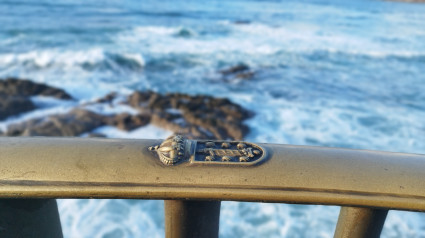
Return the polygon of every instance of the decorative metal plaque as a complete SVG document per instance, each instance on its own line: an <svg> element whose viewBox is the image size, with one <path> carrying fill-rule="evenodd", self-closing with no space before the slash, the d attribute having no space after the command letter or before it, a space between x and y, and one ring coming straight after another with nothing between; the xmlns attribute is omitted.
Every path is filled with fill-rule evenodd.
<svg viewBox="0 0 425 238"><path fill-rule="evenodd" d="M249 142L231 141L192 140L186 139L179 135L168 137L159 145L150 147L149 149L156 152L161 162L167 165L173 165L185 162L193 164L206 164L229 165L238 165L245 166L257 164L265 159L266 155L266 151L260 146Z"/></svg>

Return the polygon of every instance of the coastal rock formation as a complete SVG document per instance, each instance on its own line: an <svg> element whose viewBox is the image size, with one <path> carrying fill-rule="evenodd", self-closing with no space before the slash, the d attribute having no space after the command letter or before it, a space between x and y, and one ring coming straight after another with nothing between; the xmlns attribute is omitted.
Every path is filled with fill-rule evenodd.
<svg viewBox="0 0 425 238"><path fill-rule="evenodd" d="M47 96L56 98L61 99L72 99L70 95L65 92L64 90L42 84L31 82L33 81L11 78L6 79L0 79L0 120L7 118L7 117L30 111L35 109L37 107L31 102L30 96Z"/></svg>
<svg viewBox="0 0 425 238"><path fill-rule="evenodd" d="M117 97L117 93L116 92L112 92L108 94L103 97L100 98L96 100L95 99L95 103L107 103L112 104L113 100Z"/></svg>
<svg viewBox="0 0 425 238"><path fill-rule="evenodd" d="M162 95L151 91L144 92L135 92L129 96L128 103L133 107L144 113L148 113L152 115L151 120L153 124L180 134L184 134L190 137L203 138L230 139L241 140L248 131L248 127L243 124L243 121L251 116L249 112L238 105L231 102L227 99L219 98L214 98L210 96L193 96L185 94L175 93Z"/></svg>
<svg viewBox="0 0 425 238"><path fill-rule="evenodd" d="M7 95L7 94L0 92L0 120L2 120L10 116L29 111L34 110L36 107L28 97L16 96Z"/></svg>
<svg viewBox="0 0 425 238"><path fill-rule="evenodd" d="M255 73L248 65L244 64L237 64L237 65L220 70L219 73L221 74L222 78L222 80L226 81L230 81L234 79L252 79L250 78L254 77Z"/></svg>
<svg viewBox="0 0 425 238"><path fill-rule="evenodd" d="M144 126L150 123L151 117L151 115L147 114L142 114L132 115L128 113L121 113L107 119L107 124L114 126L122 130L126 131L130 131L136 129L136 128Z"/></svg>
<svg viewBox="0 0 425 238"><path fill-rule="evenodd" d="M20 123L10 125L7 129L6 135L11 136L78 136L86 132L90 132L96 128L105 124L105 118L102 116L87 110L77 108L65 114L53 115L46 117L33 119Z"/></svg>
<svg viewBox="0 0 425 238"><path fill-rule="evenodd" d="M63 90L43 84L33 82L28 80L12 78L7 78L9 79L4 79L0 80L0 93L3 93L7 95L14 96L22 96L26 97L33 96L46 96L68 100L73 98Z"/></svg>
<svg viewBox="0 0 425 238"><path fill-rule="evenodd" d="M103 105L107 104L111 107L119 106L116 93L111 93L91 103L82 104L78 107L66 113L51 115L32 119L22 122L9 125L4 133L7 136L80 136L86 133L90 137L104 137L92 132L96 128L107 125L126 131L130 131L147 125L151 123L157 126L175 133L182 134L190 138L209 139L225 139L242 140L249 130L242 122L253 114L225 98L218 98L202 95L192 95L177 93L162 94L150 91L137 91L128 96L127 100L121 103L136 109L139 113L112 113L107 115L99 114L84 108L96 104ZM0 82L0 119L23 112L36 109L28 96L39 95L50 96L66 100L71 98L65 91L44 85L37 84L27 80L8 79Z"/></svg>

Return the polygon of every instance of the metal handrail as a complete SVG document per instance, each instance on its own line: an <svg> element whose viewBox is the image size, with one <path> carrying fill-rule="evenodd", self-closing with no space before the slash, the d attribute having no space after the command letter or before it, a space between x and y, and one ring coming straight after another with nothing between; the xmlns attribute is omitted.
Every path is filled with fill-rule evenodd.
<svg viewBox="0 0 425 238"><path fill-rule="evenodd" d="M171 233L167 232L167 237L183 237L189 234L181 228L182 224L176 225L177 220L186 224L192 222L194 217L204 216L198 212L213 207L205 213L205 217L217 232L214 236L218 235L218 226L219 202L223 200L336 205L343 206L337 228L336 237L347 237L347 231L359 230L359 237L372 237L369 232L375 230L378 237L388 209L425 211L425 155L302 146L267 144L255 144L246 142L200 141L171 138L165 141L156 140L100 139L68 138L0 138L0 198L127 198L175 200L166 202L167 228L175 227ZM208 226L201 229L191 226L191 231L207 230ZM185 213L186 218L182 218L182 211L191 211ZM359 226L359 221L363 219L363 226ZM198 199L199 203L191 202Z"/></svg>

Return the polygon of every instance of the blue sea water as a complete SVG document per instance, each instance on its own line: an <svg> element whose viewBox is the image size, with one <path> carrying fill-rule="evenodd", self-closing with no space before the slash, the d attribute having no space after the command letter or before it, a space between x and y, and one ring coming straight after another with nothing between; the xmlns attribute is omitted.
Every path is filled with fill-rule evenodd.
<svg viewBox="0 0 425 238"><path fill-rule="evenodd" d="M160 1L23 0L18 1L0 0L0 77L15 76L62 87L79 100L73 103L53 102L38 98L33 99L42 106L40 110L0 122L0 127L27 118L63 111L112 91L117 91L123 95L137 89L210 95L229 98L256 113L247 123L252 132L245 138L251 141L383 150L425 154L425 4L414 4L373 0L334 1L312 0L261 1L257 0L211 1L166 0ZM220 224L220 237L332 237L339 209L335 207L223 202ZM159 201L111 200L60 200L59 204L65 237L163 237L163 204ZM425 214L391 211L384 228L383 237L425 237ZM163 137L167 132L152 128L130 133L119 132L104 127L101 131L112 137ZM251 79L223 78L219 71L239 64L246 64L255 74ZM100 112L116 109L94 108Z"/></svg>

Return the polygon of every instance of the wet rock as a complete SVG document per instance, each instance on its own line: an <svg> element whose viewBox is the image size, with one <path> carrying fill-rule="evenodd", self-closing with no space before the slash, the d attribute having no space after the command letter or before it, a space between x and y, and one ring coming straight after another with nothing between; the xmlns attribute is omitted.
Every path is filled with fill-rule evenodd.
<svg viewBox="0 0 425 238"><path fill-rule="evenodd" d="M150 123L151 117L149 114L142 114L132 115L128 113L122 113L112 117L108 120L107 124L114 126L122 130L129 131L136 129L136 128L144 126Z"/></svg>
<svg viewBox="0 0 425 238"><path fill-rule="evenodd" d="M189 29L185 28L181 28L175 35L176 37L189 38L195 35L197 34L193 31Z"/></svg>
<svg viewBox="0 0 425 238"><path fill-rule="evenodd" d="M27 80L12 78L6 79L0 79L0 120L4 119L10 116L15 115L33 110L36 108L29 97L32 96L47 96L54 97L60 99L72 99L71 96L61 89L37 83Z"/></svg>
<svg viewBox="0 0 425 238"><path fill-rule="evenodd" d="M7 136L79 136L87 132L87 136L103 136L91 133L95 128L105 125L109 125L114 126L122 130L129 131L145 126L151 123L157 126L177 133L186 135L190 138L215 139L226 139L241 140L249 132L248 127L243 124L243 121L251 116L251 113L243 108L227 99L201 95L193 96L185 94L173 93L163 95L152 91L146 91L132 93L124 103L138 110L138 114L123 113L106 116L98 114L82 108L77 108L67 113L47 116L47 117L33 119L20 123L10 125L5 132ZM102 103L108 102L114 103L115 94L109 94L97 102ZM19 97L25 101L26 97ZM35 107L31 107L26 110L31 110Z"/></svg>
<svg viewBox="0 0 425 238"><path fill-rule="evenodd" d="M113 100L117 97L117 93L116 92L112 92L108 94L103 97L96 100L95 103L107 103L112 104Z"/></svg>
<svg viewBox="0 0 425 238"><path fill-rule="evenodd" d="M14 124L10 125L7 129L7 135L10 136L78 136L86 132L92 131L96 128L105 124L105 117L87 110L77 108L65 114L53 115L46 117L29 120L22 123Z"/></svg>
<svg viewBox="0 0 425 238"><path fill-rule="evenodd" d="M254 72L250 71L249 72L245 72L239 73L235 75L235 78L240 79L251 79L255 74Z"/></svg>
<svg viewBox="0 0 425 238"><path fill-rule="evenodd" d="M10 116L30 111L36 108L35 106L29 98L20 96L10 96L1 92L0 93L0 120L2 120Z"/></svg>
<svg viewBox="0 0 425 238"><path fill-rule="evenodd" d="M241 122L251 116L251 113L227 99L219 98L214 98L210 96L193 96L185 94L175 93L163 95L150 91L144 92L135 92L128 97L128 104L142 112L152 114L151 123L155 125L192 138L219 139L228 139L241 140L249 132L248 127Z"/></svg>
<svg viewBox="0 0 425 238"><path fill-rule="evenodd" d="M0 93L3 93L7 95L14 96L21 96L25 97L34 96L48 96L60 99L66 99L64 100L72 99L72 97L64 91L64 90L43 84L33 82L28 80L12 78L7 78L9 79L0 80Z"/></svg>
<svg viewBox="0 0 425 238"><path fill-rule="evenodd" d="M222 76L222 80L229 81L233 79L251 79L254 75L255 77L255 72L251 70L249 66L245 64L239 64L234 66L220 70L219 72Z"/></svg>
<svg viewBox="0 0 425 238"><path fill-rule="evenodd" d="M248 65L244 64L240 64L224 69L220 70L219 72L224 75L234 74L244 72L250 70L250 67Z"/></svg>

